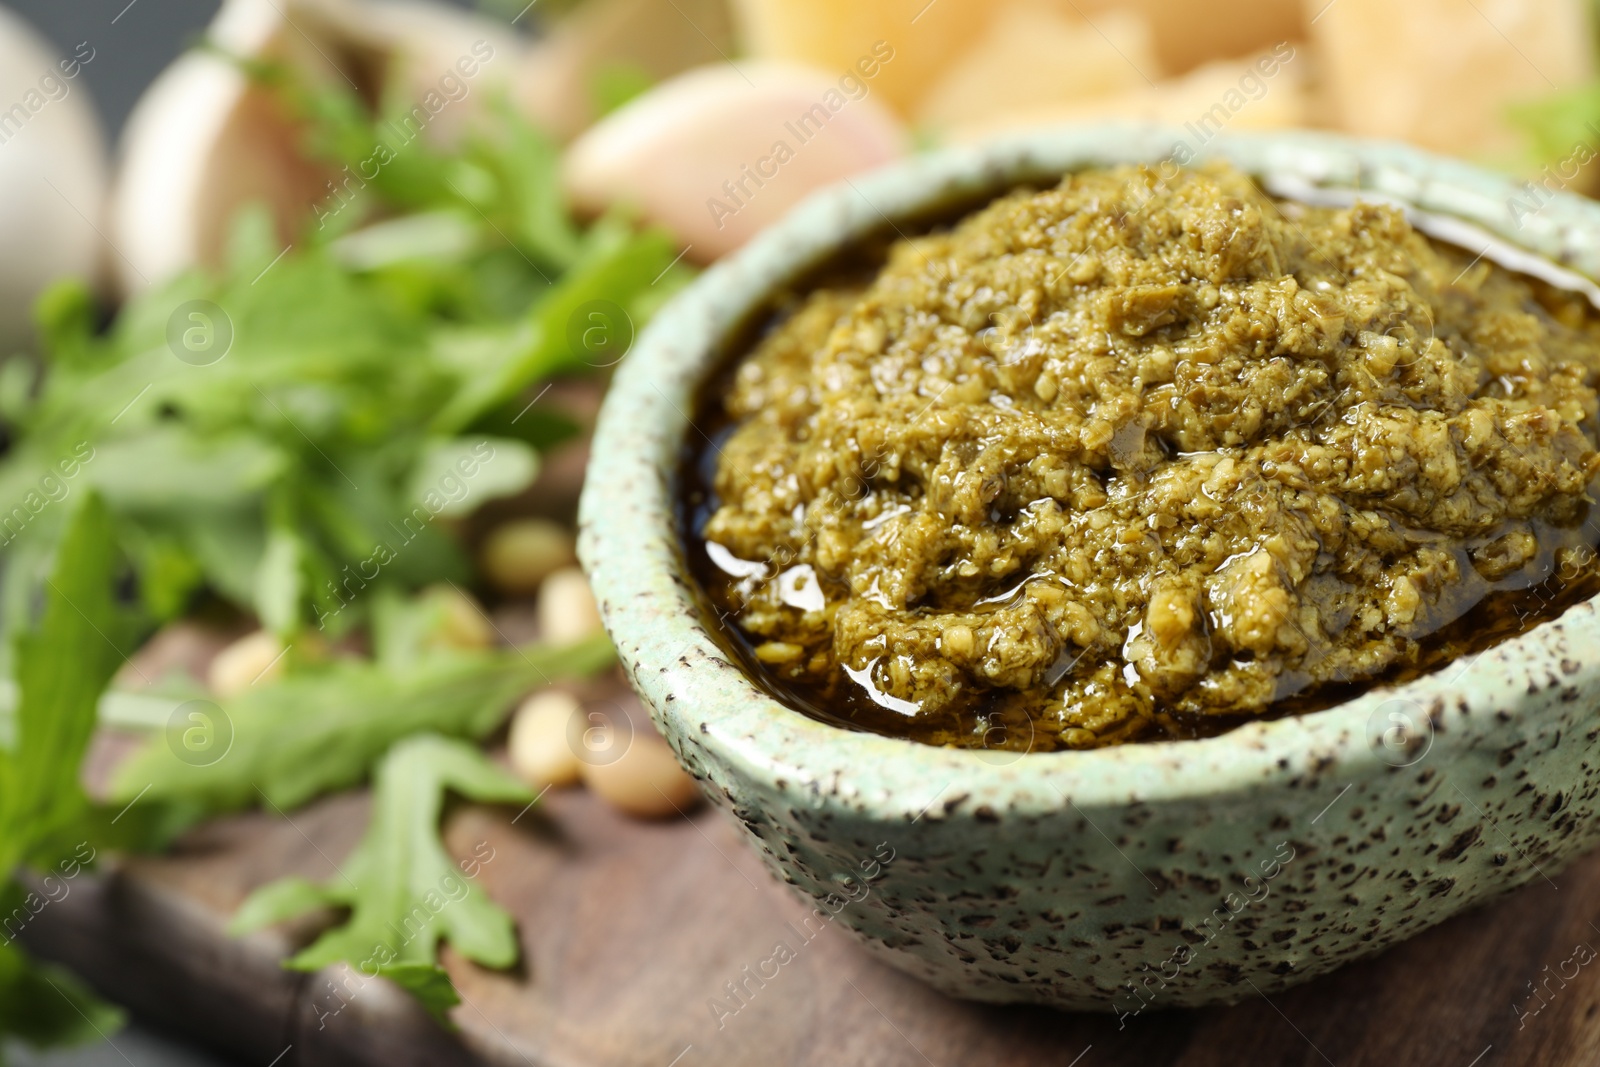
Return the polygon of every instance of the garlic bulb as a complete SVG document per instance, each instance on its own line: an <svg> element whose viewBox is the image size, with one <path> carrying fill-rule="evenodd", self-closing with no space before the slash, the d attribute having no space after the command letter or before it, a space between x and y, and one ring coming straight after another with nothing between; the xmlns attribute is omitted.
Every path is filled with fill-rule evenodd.
<svg viewBox="0 0 1600 1067"><path fill-rule="evenodd" d="M295 121L269 92L253 84L234 61L211 52L189 52L162 73L137 104L125 132L112 212L119 282L125 292L156 283L192 265L219 261L235 214L245 203L263 202L271 209L285 246L317 211L342 202L346 187L361 180L301 155ZM227 0L207 32L211 42L230 56L283 63L314 84L344 84L368 100L393 92L417 105L396 136L447 143L491 94L491 85L509 83L524 48L512 30L492 20L427 0Z"/></svg>
<svg viewBox="0 0 1600 1067"><path fill-rule="evenodd" d="M81 75L98 53L88 40L58 53L17 16L0 6L0 359L30 345L33 336L31 308L43 288L65 275L98 279L104 264L103 216L107 176L103 130Z"/></svg>

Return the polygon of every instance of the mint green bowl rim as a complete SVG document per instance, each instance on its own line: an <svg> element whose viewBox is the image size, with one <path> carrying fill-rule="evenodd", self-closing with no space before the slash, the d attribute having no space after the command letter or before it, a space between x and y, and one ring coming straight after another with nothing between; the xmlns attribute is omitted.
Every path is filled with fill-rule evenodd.
<svg viewBox="0 0 1600 1067"><path fill-rule="evenodd" d="M1389 689L1375 689L1324 711L1244 725L1213 738L1001 757L998 753L937 747L824 724L773 699L706 632L679 543L676 478L697 389L723 358L726 340L779 285L796 278L854 239L906 218L1022 182L1053 181L1070 169L1171 159L1182 133L1145 126L1109 125L1037 131L979 146L922 155L818 192L735 254L716 264L658 313L619 370L602 409L580 509L580 551L619 653L662 730L692 766L704 756L747 781L845 802L860 813L885 820L916 820L940 797L967 796L966 812L985 808L1027 816L1058 811L1068 803L1092 809L1237 794L1247 798L1330 774L1347 781L1396 771L1374 745L1374 715L1396 700L1420 710L1413 738L1436 761L1475 743L1491 717L1520 714L1529 662L1571 655L1567 648L1600 648L1596 600L1432 675ZM1563 193L1529 216L1527 191L1510 178L1400 144L1365 141L1320 131L1219 135L1193 153L1193 159L1226 158L1251 174L1368 191L1463 220L1591 278L1600 275L1600 205ZM1571 684L1593 684L1600 657L1589 657Z"/></svg>

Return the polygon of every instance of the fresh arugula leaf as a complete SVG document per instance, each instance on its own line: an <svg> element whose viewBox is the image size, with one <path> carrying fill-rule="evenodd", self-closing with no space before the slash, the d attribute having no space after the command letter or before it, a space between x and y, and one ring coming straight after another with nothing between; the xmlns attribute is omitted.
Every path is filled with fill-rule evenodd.
<svg viewBox="0 0 1600 1067"><path fill-rule="evenodd" d="M340 264L353 271L374 271L405 265L447 264L458 268L482 248L481 226L476 224L467 212L453 209L441 209L381 221L340 237L330 245L330 251Z"/></svg>
<svg viewBox="0 0 1600 1067"><path fill-rule="evenodd" d="M547 448L575 428L553 411L528 409L526 390L554 374L603 372L573 341L573 325L595 301L620 308L636 328L686 277L672 240L615 216L580 229L562 199L558 146L498 100L449 148L416 136L398 144L381 101L377 111L339 85L312 85L271 64L244 64L306 119L308 144L335 168L366 160L381 143L390 156L354 200L326 203L287 251L264 209L244 211L236 221L223 269L191 272L131 299L103 333L88 289L73 283L50 289L37 309L46 350L38 379L21 361L0 372L0 404L12 444L0 459L0 509L29 498L42 475L81 446L93 450L77 484L98 486L115 516L119 548L135 567L141 598L158 622L178 616L207 587L285 635L329 618L341 633L365 620L366 601L347 613L345 583L381 552L397 557L382 566L382 580L408 590L468 576L465 558L419 507L436 486L440 458L475 448L491 434L508 457L467 496L473 502L516 491L535 468L525 446ZM32 517L13 554L31 568L59 535L57 508ZM8 641L24 607L8 581L0 597L0 671L7 665ZM198 321L218 350L186 351L173 338Z"/></svg>
<svg viewBox="0 0 1600 1067"><path fill-rule="evenodd" d="M192 766L163 741L152 742L125 763L116 776L112 796L124 802L197 801L218 812L254 805L262 797L279 808L291 809L322 793L361 783L376 760L396 741L424 730L457 737L482 738L496 728L517 696L548 681L590 675L613 662L614 650L603 636L565 647L536 646L487 652L444 651L406 664L338 660L247 691L221 709L233 732L232 747L224 757L206 766Z"/></svg>
<svg viewBox="0 0 1600 1067"><path fill-rule="evenodd" d="M431 656L456 654L457 646L451 645L452 614L465 607L458 592L450 586L433 586L412 597L403 596L392 588L381 589L374 598L370 626L373 657L376 663L402 669Z"/></svg>
<svg viewBox="0 0 1600 1067"><path fill-rule="evenodd" d="M183 613L206 582L205 570L166 523L160 520L141 520L130 516L125 519L120 530L122 545L137 575L139 596L151 616L158 619L174 618Z"/></svg>
<svg viewBox="0 0 1600 1067"><path fill-rule="evenodd" d="M583 252L583 242L568 213L560 173L560 149L555 141L519 119L510 103L502 98L493 105L500 118L498 139L489 143L480 138L470 156L494 174L509 220L524 247L544 261L566 271L577 263Z"/></svg>
<svg viewBox="0 0 1600 1067"><path fill-rule="evenodd" d="M57 281L43 291L34 306L34 317L39 333L46 343L46 349L57 362L82 362L90 350L87 343L96 330L96 310L94 298L88 286L83 280L70 278Z"/></svg>
<svg viewBox="0 0 1600 1067"><path fill-rule="evenodd" d="M42 359L0 366L0 412L8 439L0 461L0 876L75 840L161 840L205 813L267 801L283 807L362 781L392 744L421 730L477 738L497 726L514 697L545 680L600 670L613 656L603 639L570 648L469 654L432 651L411 614L376 625L382 664L328 663L230 701L222 720L236 730L231 751L213 766L191 766L159 735L121 771L119 805L149 786L143 801L113 825L76 782L96 702L134 632L134 613L112 600L113 576L126 560L146 624L178 617L206 590L248 610L290 641L314 620L338 638L402 592L469 578L470 566L445 522L486 498L521 491L537 471L537 453L578 429L550 406L529 409L528 389L553 374L599 372L570 341L571 323L594 300L616 305L638 326L687 276L669 239L616 217L580 228L562 200L557 147L501 104L451 149L408 140L352 202L324 204L286 250L264 208L242 213L220 270L192 271L129 299L108 326L84 283L56 285L37 306ZM289 86L281 71L255 68L305 105L311 141L331 160L357 160L374 150L381 115L339 87ZM39 989L35 971L11 956L0 960L0 1032L14 1022L5 1012ZM390 972L436 1004L452 995L429 954L393 963ZM460 493L461 462L488 444L498 461ZM159 709L110 695L102 706L160 728ZM197 352L187 341L196 322L217 349Z"/></svg>
<svg viewBox="0 0 1600 1067"><path fill-rule="evenodd" d="M103 1038L121 1028L125 1019L120 1011L98 1000L89 989L71 974L57 967L33 961L12 945L0 941L0 1036L13 1036L37 1048L83 1043Z"/></svg>
<svg viewBox="0 0 1600 1067"><path fill-rule="evenodd" d="M436 1018L460 1001L436 958L440 940L447 940L464 956L488 967L505 968L516 962L519 950L511 917L492 902L449 856L440 839L440 817L446 791L485 803L531 803L535 797L525 785L490 762L470 744L426 733L398 743L378 766L374 779L371 820L366 834L333 879L320 886L296 877L269 884L247 898L229 928L238 935L324 907L348 908L348 919L292 958L287 966L310 972L343 960L368 977L384 976L412 992Z"/></svg>
<svg viewBox="0 0 1600 1067"><path fill-rule="evenodd" d="M308 549L296 523L292 495L284 491L275 495L269 506L269 524L265 547L256 570L253 592L253 602L263 627L281 635L292 635L299 620L299 606L304 599L308 562Z"/></svg>
<svg viewBox="0 0 1600 1067"><path fill-rule="evenodd" d="M635 233L615 219L593 227L584 256L535 309L525 327L505 337L507 352L493 350L431 422L435 431L458 432L532 383L557 373L584 369L583 353L573 351L568 329L585 304L602 300L617 305L627 314L671 265L676 255L674 241L662 231Z"/></svg>
<svg viewBox="0 0 1600 1067"><path fill-rule="evenodd" d="M0 755L0 881L7 880L17 864L29 854L32 844L82 813L87 803L78 780L78 770L95 723L97 702L123 657L113 642L127 633L126 615L112 602L114 558L110 517L97 495L84 495L56 552L54 568L45 583L43 616L36 628L15 638L17 697L13 744Z"/></svg>
<svg viewBox="0 0 1600 1067"><path fill-rule="evenodd" d="M36 628L16 636L15 712L9 717L5 749L0 750L0 900L16 892L5 888L17 866L84 818L90 807L78 781L78 770L96 720L96 704L122 658L113 641L126 635L128 618L112 601L115 556L109 515L99 498L92 493L81 497L55 554L54 567L45 582L43 614ZM97 1002L80 984L62 972L33 963L11 944L0 944L0 1035L13 1034L37 1045L82 1039L120 1026L120 1015Z"/></svg>
<svg viewBox="0 0 1600 1067"><path fill-rule="evenodd" d="M0 619L4 624L0 634L0 674L13 678L14 654L13 635L28 627L37 604L37 595L51 564L54 541L39 527L57 517L46 511L34 524L6 543L4 554L0 556Z"/></svg>
<svg viewBox="0 0 1600 1067"><path fill-rule="evenodd" d="M461 438L440 438L427 442L423 447L413 472L409 496L437 508L436 514L442 516L461 516L469 513L485 501L517 494L531 485L539 470L537 453L523 441L507 438L470 440Z"/></svg>
<svg viewBox="0 0 1600 1067"><path fill-rule="evenodd" d="M130 512L235 506L240 502L259 498L261 491L282 477L288 459L284 452L253 435L243 434L201 439L174 426L160 427L101 446L83 475L113 507Z"/></svg>
<svg viewBox="0 0 1600 1067"><path fill-rule="evenodd" d="M1508 109L1511 120L1523 129L1531 143L1530 153L1532 168L1561 162L1581 156L1580 162L1593 157L1597 138L1596 129L1600 122L1600 82L1592 82L1527 103L1514 105Z"/></svg>

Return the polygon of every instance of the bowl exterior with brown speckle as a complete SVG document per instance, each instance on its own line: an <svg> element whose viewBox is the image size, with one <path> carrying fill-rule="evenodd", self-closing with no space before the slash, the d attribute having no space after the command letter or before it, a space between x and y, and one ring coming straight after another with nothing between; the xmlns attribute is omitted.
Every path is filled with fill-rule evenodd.
<svg viewBox="0 0 1600 1067"><path fill-rule="evenodd" d="M898 220L1083 167L1141 161L1161 166L1217 155L1263 178L1364 190L1458 219L1591 277L1600 275L1600 205L1561 195L1531 214L1512 180L1408 148L1309 133L1222 137L1190 150L1173 131L1104 126L1040 133L986 147L927 156L820 193L664 308L623 365L604 407L581 509L580 551L627 672L682 762L740 823L773 872L816 901L815 924L842 923L884 960L956 996L1135 1014L1148 1007L1226 1002L1274 991L1372 953L1531 879L1549 879L1600 838L1594 752L1600 733L1600 622L1593 602L1434 675L1311 715L1249 725L1212 739L1047 754L950 750L831 727L773 701L716 643L686 571L676 516L676 472L693 428L693 399L740 326L776 291L851 242Z"/></svg>

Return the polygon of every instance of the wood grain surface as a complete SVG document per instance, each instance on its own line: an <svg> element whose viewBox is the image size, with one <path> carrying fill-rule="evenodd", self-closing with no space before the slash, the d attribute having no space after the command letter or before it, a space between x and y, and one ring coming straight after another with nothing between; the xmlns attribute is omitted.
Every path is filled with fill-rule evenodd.
<svg viewBox="0 0 1600 1067"><path fill-rule="evenodd" d="M249 813L213 821L189 833L166 856L126 858L99 876L82 875L21 932L33 952L69 965L139 1015L249 1064L280 1067L428 1067L483 1063L513 1067L744 1067L750 1065L913 1067L1143 1067L1253 1064L1444 1067L1594 1067L1600 1057L1600 852L1371 959L1268 1000L1245 984L1235 1007L1119 1017L964 1003L943 996L874 960L837 925L806 936L798 931L811 909L767 871L727 818L708 807L664 824L633 821L577 788L551 792L525 813L460 805L446 815L446 844L457 858L479 857L481 885L518 920L524 960L511 974L487 971L444 950L444 962L464 999L446 1033L394 988L337 970L308 975L283 970L278 961L317 933L315 920L235 941L223 932L227 919L251 889L289 873L329 880L365 829L368 803L363 791L328 797L290 814ZM138 657L151 677L175 668L199 675L226 635L180 627L157 638ZM649 729L642 710L618 677L580 688ZM92 751L89 778L102 779L128 747L106 735ZM497 625L520 641L530 632L526 612L497 615Z"/></svg>
<svg viewBox="0 0 1600 1067"><path fill-rule="evenodd" d="M1246 988L1232 1009L1156 1012L1125 1018L953 1002L873 960L842 929L827 927L807 942L794 932L808 909L762 867L721 814L708 809L668 824L631 822L581 791L562 791L525 814L462 806L448 817L446 839L457 857L494 852L480 874L483 886L518 918L526 957L516 973L491 973L446 953L446 963L466 1002L455 1011L456 1036L439 1030L402 995L376 982L351 993L336 992L337 974L298 975L280 970L276 960L314 931L302 927L233 941L221 929L232 908L255 886L289 872L328 879L363 830L367 802L360 793L327 798L286 818L256 813L219 820L191 834L167 857L133 859L44 909L23 934L32 950L75 967L136 1012L250 1063L412 1065L480 1062L548 1067L691 1067L699 1065L1124 1065L1298 1064L1373 1065L1591 1065L1600 1062L1600 930L1600 855L1435 929L1386 954L1268 1000ZM794 958L763 967L782 940ZM729 982L744 984L739 1000L729 996Z"/></svg>

